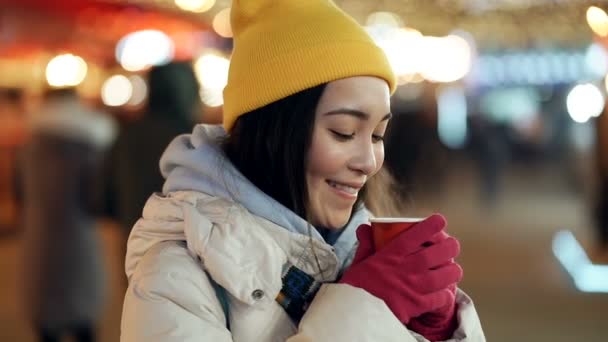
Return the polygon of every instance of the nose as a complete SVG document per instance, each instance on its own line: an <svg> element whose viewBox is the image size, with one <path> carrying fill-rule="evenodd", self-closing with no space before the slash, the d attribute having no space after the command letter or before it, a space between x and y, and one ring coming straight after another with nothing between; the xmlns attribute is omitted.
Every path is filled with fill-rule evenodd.
<svg viewBox="0 0 608 342"><path fill-rule="evenodd" d="M377 169L379 160L377 160L375 148L374 144L370 141L356 145L353 157L351 160L350 167L353 170L368 176L374 174Z"/></svg>

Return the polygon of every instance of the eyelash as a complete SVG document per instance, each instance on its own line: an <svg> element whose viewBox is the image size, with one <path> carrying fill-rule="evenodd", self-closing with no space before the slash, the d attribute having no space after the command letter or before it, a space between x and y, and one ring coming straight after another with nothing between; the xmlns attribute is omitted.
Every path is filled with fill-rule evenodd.
<svg viewBox="0 0 608 342"><path fill-rule="evenodd" d="M342 141L346 141L351 140L354 138L355 134L343 134L333 130L330 130L338 140ZM372 135L372 139L374 143L381 142L385 141L384 140L384 136L376 135Z"/></svg>
<svg viewBox="0 0 608 342"><path fill-rule="evenodd" d="M372 138L374 142L384 142L384 136L377 135L373 135Z"/></svg>
<svg viewBox="0 0 608 342"><path fill-rule="evenodd" d="M337 138L341 141L345 141L352 140L354 137L354 133L352 134L343 134L339 132L332 130L329 131Z"/></svg>

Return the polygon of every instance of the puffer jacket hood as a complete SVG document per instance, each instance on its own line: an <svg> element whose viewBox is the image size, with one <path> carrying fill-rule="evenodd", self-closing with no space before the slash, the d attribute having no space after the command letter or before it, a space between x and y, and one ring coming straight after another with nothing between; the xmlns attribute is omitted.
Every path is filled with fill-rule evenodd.
<svg viewBox="0 0 608 342"><path fill-rule="evenodd" d="M225 130L219 125L201 125L196 125L192 133L179 136L173 140L164 153L160 162L161 173L166 179L163 189L163 195L179 191L197 191L215 197L239 204L255 215L265 219L291 232L308 236L308 223L290 210L260 190L238 171L225 156L221 149L220 144L226 135ZM355 212L349 223L343 230L333 246L340 265L345 266L352 256L352 252L356 242L356 228L361 224L369 221L369 214L363 207ZM323 240L321 234L315 229L310 229L314 239Z"/></svg>

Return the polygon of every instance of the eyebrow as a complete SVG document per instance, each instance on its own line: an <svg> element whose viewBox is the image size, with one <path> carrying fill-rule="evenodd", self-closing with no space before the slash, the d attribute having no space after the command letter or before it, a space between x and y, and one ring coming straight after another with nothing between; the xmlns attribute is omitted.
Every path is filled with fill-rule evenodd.
<svg viewBox="0 0 608 342"><path fill-rule="evenodd" d="M332 110L323 114L324 116L339 115L344 114L353 116L362 120L369 120L370 116L368 113L359 110L353 109L344 108L340 108L338 109ZM392 113L390 112L383 117L381 121L384 121L389 119L392 117Z"/></svg>

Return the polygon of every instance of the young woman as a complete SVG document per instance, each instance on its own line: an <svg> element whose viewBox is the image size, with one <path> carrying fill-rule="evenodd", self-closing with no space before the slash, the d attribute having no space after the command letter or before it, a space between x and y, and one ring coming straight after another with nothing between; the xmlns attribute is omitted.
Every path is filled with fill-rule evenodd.
<svg viewBox="0 0 608 342"><path fill-rule="evenodd" d="M126 269L130 284L124 302L121 341L419 341L432 340L485 341L472 301L456 287L463 273L454 259L459 253L458 242L444 232L446 221L436 214L403 233L381 250L373 251L368 211L364 206L366 183L381 169L384 157L383 136L390 119L390 95L395 89L394 76L385 56L358 24L328 0L234 1L232 9L232 24L235 40L228 85L225 90L224 127L197 125L192 134L181 136L172 142L161 159L161 170L166 179L162 194L155 194L149 199L129 238Z"/></svg>

